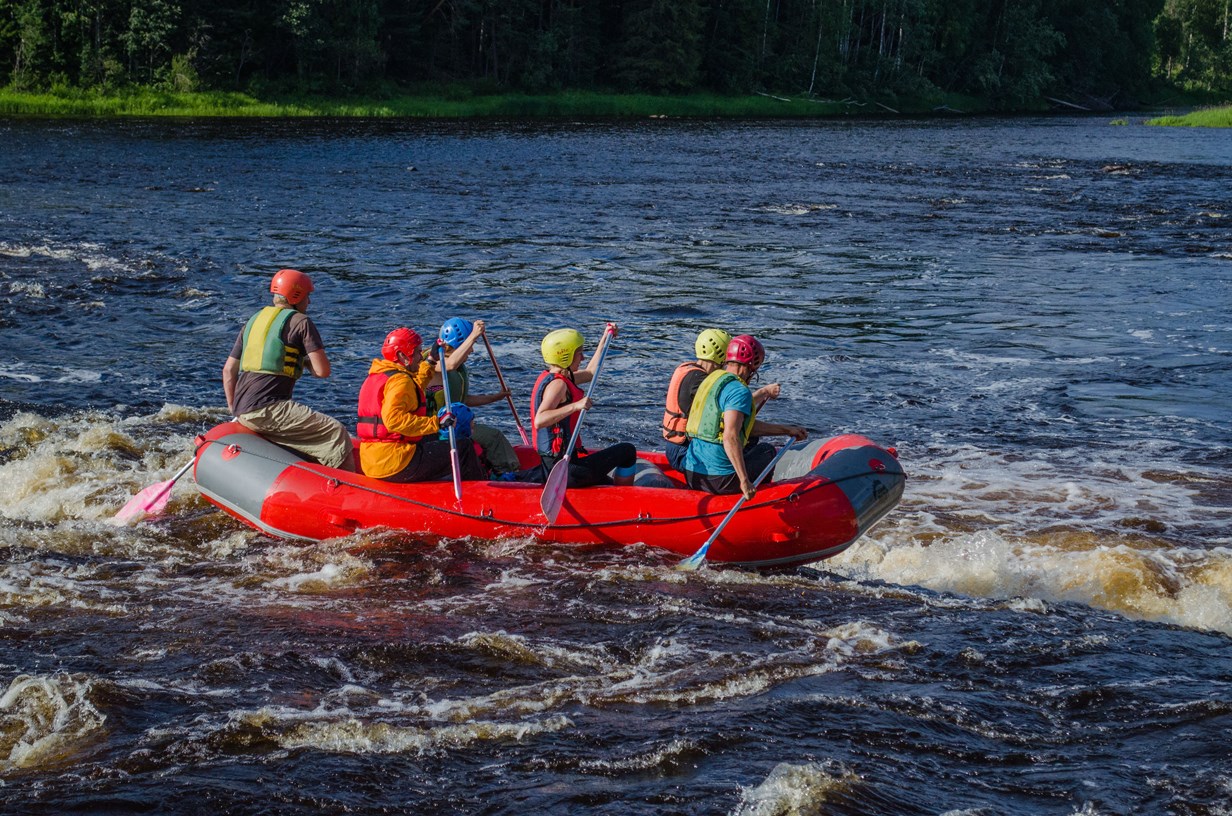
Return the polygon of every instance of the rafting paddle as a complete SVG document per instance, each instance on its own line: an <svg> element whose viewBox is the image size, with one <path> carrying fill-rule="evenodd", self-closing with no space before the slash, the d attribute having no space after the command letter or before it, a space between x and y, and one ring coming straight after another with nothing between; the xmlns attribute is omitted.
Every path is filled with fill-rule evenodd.
<svg viewBox="0 0 1232 816"><path fill-rule="evenodd" d="M489 341L485 330L483 337L487 352L499 382L502 391L508 392L509 390L505 382ZM510 408L524 445L530 447L530 441L526 431L516 409L514 402L510 393L506 393L506 399Z"/></svg>
<svg viewBox="0 0 1232 816"><path fill-rule="evenodd" d="M462 496L461 471L456 435L456 420L448 426L448 437L450 445L450 455L454 489L456 499L460 501ZM438 337L437 343L440 348L442 368L441 374L442 384L447 413L452 414L452 402L449 390L449 371L447 357L445 350L445 341Z"/></svg>
<svg viewBox="0 0 1232 816"><path fill-rule="evenodd" d="M550 526L554 523L558 515L568 487L568 475L570 458L578 438L580 428L587 409L583 409L579 413L563 457L553 467L548 477L541 495L541 508ZM613 324L608 324L601 342L601 348L592 378L585 393L588 400L592 395L610 343L605 341L613 332Z"/></svg>
<svg viewBox="0 0 1232 816"><path fill-rule="evenodd" d="M122 525L147 517L159 515L168 503L172 487L194 464L195 458L182 467L171 479L148 486L135 495L115 515L112 520L113 524Z"/></svg>
<svg viewBox="0 0 1232 816"><path fill-rule="evenodd" d="M728 523L745 502L746 498L742 493L740 498L734 505L703 545L691 556L681 561L676 568L683 571L694 571L699 568L705 559L708 550ZM773 470L783 455L791 446L790 441L781 448L770 463L766 466L753 483L754 488L758 487L761 483Z"/></svg>

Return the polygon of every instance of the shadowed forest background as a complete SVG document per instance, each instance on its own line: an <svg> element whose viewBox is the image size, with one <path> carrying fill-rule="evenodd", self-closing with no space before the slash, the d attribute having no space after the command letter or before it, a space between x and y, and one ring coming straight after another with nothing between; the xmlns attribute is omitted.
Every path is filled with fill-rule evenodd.
<svg viewBox="0 0 1232 816"><path fill-rule="evenodd" d="M1229 40L1229 0L647 0L99 0L0 0L0 84L20 90L156 88L328 94L387 92L432 85L468 92L592 90L664 93L788 93L814 97L924 98L940 92L977 96L1002 110L1028 107L1051 95L1093 108L1129 107L1164 82L1194 90L1225 92L1232 88L1232 45Z"/></svg>

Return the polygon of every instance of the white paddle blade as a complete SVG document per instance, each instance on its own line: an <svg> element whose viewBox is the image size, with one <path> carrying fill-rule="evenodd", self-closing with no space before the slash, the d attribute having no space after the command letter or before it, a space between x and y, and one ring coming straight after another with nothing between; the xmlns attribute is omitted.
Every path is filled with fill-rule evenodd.
<svg viewBox="0 0 1232 816"><path fill-rule="evenodd" d="M561 508L567 487L569 466L567 459L561 459L552 469L545 484L541 497L541 508L550 526L555 522Z"/></svg>

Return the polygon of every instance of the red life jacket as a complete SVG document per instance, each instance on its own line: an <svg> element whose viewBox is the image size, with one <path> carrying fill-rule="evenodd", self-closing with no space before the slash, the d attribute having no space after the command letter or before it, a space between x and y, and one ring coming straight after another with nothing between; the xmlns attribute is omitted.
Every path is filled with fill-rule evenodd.
<svg viewBox="0 0 1232 816"><path fill-rule="evenodd" d="M686 427L690 407L699 386L706 376L705 370L695 361L681 363L675 370L668 387L662 425L663 438L674 443L683 444L687 441Z"/></svg>
<svg viewBox="0 0 1232 816"><path fill-rule="evenodd" d="M382 414L384 391L390 377L398 375L411 377L409 373L401 371L370 373L361 387L358 401L357 436L363 442L389 442L418 443L427 436L408 436L388 430L383 421ZM418 383L412 378L411 383L418 399L418 405L414 412L418 416L427 416L426 398Z"/></svg>
<svg viewBox="0 0 1232 816"><path fill-rule="evenodd" d="M562 455L579 417L575 412L556 424L542 430L535 427L535 419L544 389L554 378L564 382L568 391L567 403L576 402L586 395L576 384L571 377L545 370L540 375L532 391L530 411L530 419L532 427L532 435L531 444L536 450L558 456ZM579 455L585 453L580 437L575 447ZM540 433L545 434L541 443Z"/></svg>

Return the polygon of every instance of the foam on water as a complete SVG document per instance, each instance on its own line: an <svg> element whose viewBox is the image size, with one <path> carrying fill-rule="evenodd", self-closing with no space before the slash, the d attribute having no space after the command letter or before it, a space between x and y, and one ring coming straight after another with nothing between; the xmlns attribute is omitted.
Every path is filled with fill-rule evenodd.
<svg viewBox="0 0 1232 816"><path fill-rule="evenodd" d="M13 678L4 694L0 696L0 773L7 773L17 769L39 768L70 761L84 744L100 735L106 718L89 700L93 681L64 674L46 676L20 675Z"/></svg>
<svg viewBox="0 0 1232 816"><path fill-rule="evenodd" d="M574 725L569 718L558 715L539 720L515 722L471 721L457 725L401 726L385 722L370 722L349 718L337 720L302 722L293 718L287 724L276 710L264 709L240 718L245 726L258 729L286 749L308 748L338 753L411 753L419 755L464 749L473 743L499 741L521 742L541 734L561 731Z"/></svg>
<svg viewBox="0 0 1232 816"><path fill-rule="evenodd" d="M839 763L827 761L795 764L783 763L776 766L762 783L755 787L742 789L740 801L732 812L732 816L823 816L827 811L827 799L835 793L850 791L861 783L859 776Z"/></svg>
<svg viewBox="0 0 1232 816"><path fill-rule="evenodd" d="M131 611L120 592L111 588L104 582L98 580L93 568L87 565L74 566L33 561L6 563L0 570L0 606L8 607L16 613L47 607L61 607L93 611L113 615L122 615Z"/></svg>
<svg viewBox="0 0 1232 816"><path fill-rule="evenodd" d="M80 262L91 272L105 272L109 271L131 273L139 272L133 265L107 253L102 245L90 242L66 243L53 242L34 244L15 244L8 242L0 242L0 255L16 258L25 258L40 257L60 261Z"/></svg>
<svg viewBox="0 0 1232 816"><path fill-rule="evenodd" d="M7 454L0 462L0 515L9 519L38 522L61 522L74 519L100 520L109 518L135 493L148 484L167 479L192 456L191 438L178 429L160 434L158 429L204 416L202 412L175 406L166 406L152 417L140 417L124 420L98 412L76 413L50 418L20 411L0 425L0 449ZM181 480L173 495L194 494L189 480Z"/></svg>
<svg viewBox="0 0 1232 816"><path fill-rule="evenodd" d="M876 535L827 562L826 568L854 579L873 579L975 597L1078 603L1115 612L1131 617L1232 634L1232 549L1199 550L1179 548L1133 547L1117 543L1101 543L1099 536L1038 535L1031 537L1009 537L993 530L967 534L952 534L923 543Z"/></svg>

